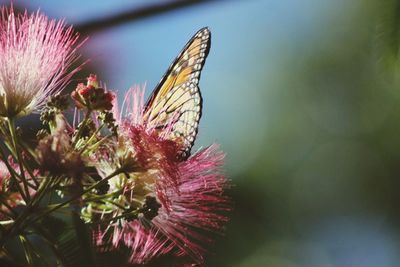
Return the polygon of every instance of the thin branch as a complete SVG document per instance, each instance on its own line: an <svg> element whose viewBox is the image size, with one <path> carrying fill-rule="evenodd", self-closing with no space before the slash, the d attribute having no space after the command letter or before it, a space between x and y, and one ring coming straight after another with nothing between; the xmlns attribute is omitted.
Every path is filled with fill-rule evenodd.
<svg viewBox="0 0 400 267"><path fill-rule="evenodd" d="M199 4L203 4L209 2L217 2L210 0L179 0L177 1L165 2L135 9L126 11L118 14L107 17L103 17L95 20L76 25L75 29L79 32L83 34L91 33L109 28L126 22L131 22L157 15L184 8L193 6Z"/></svg>

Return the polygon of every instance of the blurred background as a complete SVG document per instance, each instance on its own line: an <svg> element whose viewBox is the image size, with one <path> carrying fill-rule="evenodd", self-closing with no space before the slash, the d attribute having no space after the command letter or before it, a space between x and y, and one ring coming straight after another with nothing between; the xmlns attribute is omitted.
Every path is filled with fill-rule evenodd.
<svg viewBox="0 0 400 267"><path fill-rule="evenodd" d="M148 96L171 62L191 36L201 27L208 26L212 32L212 47L200 81L204 102L204 108L196 148L218 142L226 153L226 170L234 185L230 193L235 207L224 237L218 238L207 259L208 266L258 267L394 267L400 265L400 193L400 66L398 59L400 40L400 0L319 0L211 1L122 0L116 1L33 1L13 0L15 7L35 11L39 8L50 17L63 18L89 39L81 49L82 57L91 60L84 72L77 76L78 81L93 71L110 88L117 90L121 97L130 86L146 84Z"/></svg>

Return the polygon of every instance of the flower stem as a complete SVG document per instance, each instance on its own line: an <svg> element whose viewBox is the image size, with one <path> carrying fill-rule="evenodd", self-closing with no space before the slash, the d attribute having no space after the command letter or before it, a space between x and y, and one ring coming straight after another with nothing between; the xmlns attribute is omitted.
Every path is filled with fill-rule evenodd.
<svg viewBox="0 0 400 267"><path fill-rule="evenodd" d="M109 138L113 136L113 134L108 134L110 135L105 136L89 147L88 150L90 150L94 149L103 143Z"/></svg>
<svg viewBox="0 0 400 267"><path fill-rule="evenodd" d="M2 198L0 198L0 203L3 205L10 211L11 215L12 215L14 216L9 216L14 219L14 217L16 217L18 215L14 210L7 202L8 201Z"/></svg>
<svg viewBox="0 0 400 267"><path fill-rule="evenodd" d="M17 157L17 160L19 164L21 176L21 179L24 186L25 192L26 200L30 201L30 197L28 185L25 175L24 171L24 167L21 154L19 149L18 146L18 142L14 120L14 118L9 118L8 121L7 119L10 132L14 150Z"/></svg>
<svg viewBox="0 0 400 267"><path fill-rule="evenodd" d="M22 226L25 221L26 223L25 219L28 218L35 204L39 203L40 200L47 191L48 186L51 184L50 177L47 177L42 183L34 196L34 197L35 198L28 202L26 207L24 211L22 212L20 216L18 216L14 223L2 237L0 240L0 250L1 250L5 243L14 233L18 233L20 229L21 224Z"/></svg>
<svg viewBox="0 0 400 267"><path fill-rule="evenodd" d="M80 193L66 201L59 204L45 211L41 214L40 214L34 219L30 222L34 222L43 217L73 202L92 190L102 185L115 176L123 172L123 169L118 169L103 179L95 183L84 190Z"/></svg>
<svg viewBox="0 0 400 267"><path fill-rule="evenodd" d="M81 154L87 149L90 144L90 143L97 135L105 125L104 123L98 127L98 128L86 142L86 143L83 147L79 152L79 154Z"/></svg>
<svg viewBox="0 0 400 267"><path fill-rule="evenodd" d="M8 118L7 123L8 121L8 126L10 131L13 148L14 152L17 157L17 160L19 165L19 169L21 177L22 183L24 185L25 193L25 197L24 198L25 202L29 201L31 198L29 192L28 183L25 176L24 165L22 161L22 157L18 147L18 140L17 135L15 131L15 125L14 118Z"/></svg>
<svg viewBox="0 0 400 267"><path fill-rule="evenodd" d="M90 118L92 111L91 109L88 109L85 115L84 120L80 123L78 131L74 137L73 142L72 142L75 146L80 137L84 128L84 127L87 123Z"/></svg>
<svg viewBox="0 0 400 267"><path fill-rule="evenodd" d="M92 223L90 224L95 225L107 224L115 222L119 220L120 219L124 219L128 216L130 216L132 219L132 216L138 217L138 216L140 212L139 210L134 210L134 211L121 214L114 217L112 217L108 219L102 219L101 221Z"/></svg>
<svg viewBox="0 0 400 267"><path fill-rule="evenodd" d="M18 175L9 163L2 149L0 147L0 158L5 164L8 170L11 177L11 180L15 186L16 186L18 191L25 202L27 201L25 194L20 185L20 182L18 178Z"/></svg>

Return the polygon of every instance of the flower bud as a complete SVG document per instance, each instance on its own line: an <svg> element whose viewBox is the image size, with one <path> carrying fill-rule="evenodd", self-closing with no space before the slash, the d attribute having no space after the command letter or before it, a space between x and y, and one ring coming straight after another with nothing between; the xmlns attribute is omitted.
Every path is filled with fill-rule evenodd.
<svg viewBox="0 0 400 267"><path fill-rule="evenodd" d="M87 79L88 80L87 85L81 84L83 83L78 84L77 88L71 93L71 96L74 100L77 108L81 109L86 108L90 110L95 110L102 111L111 110L113 106L114 94L111 92L99 87L96 75L91 74Z"/></svg>

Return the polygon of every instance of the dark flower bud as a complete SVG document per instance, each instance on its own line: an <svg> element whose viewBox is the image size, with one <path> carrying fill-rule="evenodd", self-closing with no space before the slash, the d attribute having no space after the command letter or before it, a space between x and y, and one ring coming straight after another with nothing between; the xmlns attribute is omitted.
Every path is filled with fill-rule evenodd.
<svg viewBox="0 0 400 267"><path fill-rule="evenodd" d="M103 111L105 112L100 113L98 117L99 120L103 122L103 123L107 125L108 129L112 132L114 136L117 136L117 132L118 126L114 117L113 113L112 113L108 111Z"/></svg>
<svg viewBox="0 0 400 267"><path fill-rule="evenodd" d="M127 209L122 213L124 216L125 220L130 221L136 220L138 218L137 209L131 207Z"/></svg>
<svg viewBox="0 0 400 267"><path fill-rule="evenodd" d="M69 104L67 96L58 94L59 95L52 96L46 104L45 108L42 111L40 115L40 119L44 125L49 125L53 122L55 122L56 115L60 113L62 111L67 109Z"/></svg>
<svg viewBox="0 0 400 267"><path fill-rule="evenodd" d="M47 130L43 129L42 129L38 131L36 135L37 140L40 140L47 136L49 133Z"/></svg>
<svg viewBox="0 0 400 267"><path fill-rule="evenodd" d="M96 130L96 126L94 122L90 119L89 121L84 124L81 122L78 126L78 127L76 128L81 129L80 136L81 137L85 138L91 136ZM77 132L77 130L75 133L76 136Z"/></svg>
<svg viewBox="0 0 400 267"><path fill-rule="evenodd" d="M98 172L95 167L87 167L86 170L87 174L95 181L98 182L102 180L102 178L98 173ZM101 195L106 194L108 191L110 187L111 186L107 183L103 183L103 184L97 187L96 189L98 194Z"/></svg>
<svg viewBox="0 0 400 267"><path fill-rule="evenodd" d="M152 196L146 196L144 205L143 206L140 210L145 218L151 221L152 219L158 215L158 211L160 207L161 209L161 204L159 203L158 202L156 198Z"/></svg>
<svg viewBox="0 0 400 267"><path fill-rule="evenodd" d="M41 112L40 117L40 119L44 125L46 125L50 124L51 121L54 121L56 113L54 109L50 109L46 108Z"/></svg>
<svg viewBox="0 0 400 267"><path fill-rule="evenodd" d="M51 97L47 104L45 105L49 108L54 108L59 110L62 111L67 109L69 105L68 100L68 96L66 95L62 95L58 94L56 95Z"/></svg>

